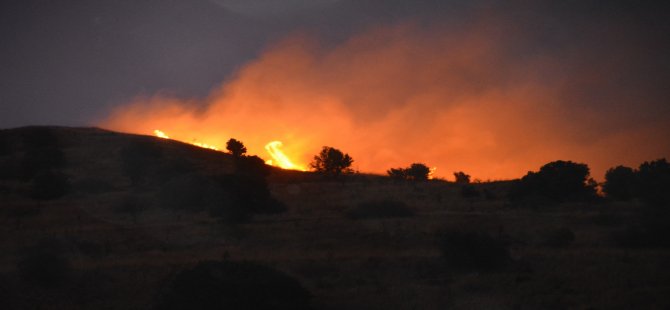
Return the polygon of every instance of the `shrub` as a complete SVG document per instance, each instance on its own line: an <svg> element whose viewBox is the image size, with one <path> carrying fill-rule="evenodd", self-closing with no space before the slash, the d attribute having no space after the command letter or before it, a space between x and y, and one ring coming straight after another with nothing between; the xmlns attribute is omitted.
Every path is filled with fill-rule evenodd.
<svg viewBox="0 0 670 310"><path fill-rule="evenodd" d="M226 142L226 150L227 150L235 157L240 157L244 155L247 151L247 149L242 142L232 138Z"/></svg>
<svg viewBox="0 0 670 310"><path fill-rule="evenodd" d="M335 148L324 146L319 154L314 157L313 161L310 163L310 167L316 171L330 177L336 177L343 173L348 173L352 172L350 167L354 160L347 154Z"/></svg>
<svg viewBox="0 0 670 310"><path fill-rule="evenodd" d="M60 198L69 193L71 186L68 177L62 173L51 171L40 172L33 180L30 195L32 198L40 200L51 200Z"/></svg>
<svg viewBox="0 0 670 310"><path fill-rule="evenodd" d="M399 180L412 180L419 181L428 179L431 171L429 167L424 164L420 163L413 163L410 167L404 168L392 168L387 171L387 173L391 178Z"/></svg>
<svg viewBox="0 0 670 310"><path fill-rule="evenodd" d="M223 262L208 261L198 263L194 268L182 271L173 280L157 304L156 309L166 310L171 309L311 309L310 304L311 295L297 280L281 272L255 263L222 261Z"/></svg>
<svg viewBox="0 0 670 310"><path fill-rule="evenodd" d="M639 183L638 188L638 196L647 204L651 206L664 207L668 207L670 204L669 196L670 188L670 164L664 158L653 161L642 163L637 171Z"/></svg>
<svg viewBox="0 0 670 310"><path fill-rule="evenodd" d="M458 184L469 184L471 176L461 171L462 172L454 172L455 182Z"/></svg>
<svg viewBox="0 0 670 310"><path fill-rule="evenodd" d="M363 219L384 218L407 217L414 216L414 211L405 204L404 202L386 199L388 200L371 201L360 203L354 208L346 212L346 216L353 219Z"/></svg>
<svg viewBox="0 0 670 310"><path fill-rule="evenodd" d="M555 247L564 247L570 245L575 239L575 235L571 229L565 228L559 228L548 231L544 233L543 238L542 245L546 246Z"/></svg>
<svg viewBox="0 0 670 310"><path fill-rule="evenodd" d="M513 200L519 200L529 198L538 199L538 198L554 202L583 201L587 201L596 198L595 181L589 178L589 169L586 164L576 163L569 161L555 161L542 166L538 172L530 172L515 184L511 190L509 196Z"/></svg>
<svg viewBox="0 0 670 310"><path fill-rule="evenodd" d="M260 157L253 155L255 156L244 156L236 158L235 163L235 173L241 175L248 177L255 178L265 178L270 174L271 170L270 166L266 165L264 161Z"/></svg>
<svg viewBox="0 0 670 310"><path fill-rule="evenodd" d="M612 199L625 201L630 200L634 195L636 183L636 172L631 168L623 166L616 166L618 167L608 169L605 175L605 182L603 185L603 192Z"/></svg>
<svg viewBox="0 0 670 310"><path fill-rule="evenodd" d="M407 169L403 168L392 168L388 170L387 169L387 174L388 174L390 178L397 180L408 180Z"/></svg>
<svg viewBox="0 0 670 310"><path fill-rule="evenodd" d="M443 233L440 240L440 249L444 258L449 265L459 270L466 271L493 271L502 269L511 261L507 246L503 241L496 239L485 233L470 232L466 232L454 230L450 230Z"/></svg>
<svg viewBox="0 0 670 310"><path fill-rule="evenodd" d="M250 177L243 175L223 175L217 179L219 185L227 195L234 208L241 210L245 213L278 213L283 212L287 209L282 203L273 198L270 191L267 183L265 179Z"/></svg>
<svg viewBox="0 0 670 310"><path fill-rule="evenodd" d="M34 246L27 249L18 262L17 267L22 280L30 284L45 287L53 287L62 283L69 277L70 271L70 265L67 259L63 256L63 251L59 242L52 240L43 240Z"/></svg>

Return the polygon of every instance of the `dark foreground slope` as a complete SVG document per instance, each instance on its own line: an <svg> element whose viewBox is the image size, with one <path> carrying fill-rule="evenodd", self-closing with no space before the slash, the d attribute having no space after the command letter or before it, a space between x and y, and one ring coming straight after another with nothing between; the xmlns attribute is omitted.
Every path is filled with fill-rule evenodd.
<svg viewBox="0 0 670 310"><path fill-rule="evenodd" d="M662 248L623 248L616 239L634 215L636 204L567 204L529 208L513 207L505 198L508 183L482 183L468 187L440 181L414 183L393 181L379 176L352 176L328 181L311 174L271 170L266 189L287 208L283 213L254 214L247 218L223 217L212 210L252 206L263 193L263 184L236 188L235 161L228 155L172 141L89 128L31 127L0 131L0 307L4 309L123 309L220 307L239 308L395 309L586 308L665 308L670 306L670 273L666 267L670 252ZM250 192L243 201L231 189Z"/></svg>

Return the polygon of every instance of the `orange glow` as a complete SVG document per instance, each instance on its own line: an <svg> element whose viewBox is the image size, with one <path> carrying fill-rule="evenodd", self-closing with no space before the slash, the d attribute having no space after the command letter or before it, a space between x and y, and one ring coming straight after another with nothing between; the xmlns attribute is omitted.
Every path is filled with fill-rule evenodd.
<svg viewBox="0 0 670 310"><path fill-rule="evenodd" d="M218 147L211 145L203 143L197 142L194 140L190 142L185 141L177 139L174 139L175 140L187 143L203 148L205 148L213 150L220 151ZM163 139L172 139L164 132L160 130L156 129L153 132L155 136L156 136Z"/></svg>
<svg viewBox="0 0 670 310"><path fill-rule="evenodd" d="M636 166L641 162L670 154L668 143L654 143L652 137L670 131L669 124L638 124L623 131L611 129L612 122L607 111L565 104L563 85L570 81L545 72L561 72L564 67L560 60L528 57L511 63L506 57L512 53L502 47L509 44L498 28L483 24L455 32L448 28L404 25L371 29L331 48L323 48L314 40L301 36L293 36L270 47L257 59L243 67L228 81L205 98L185 99L158 94L151 97L140 97L118 108L98 125L114 130L142 134L160 128L182 141L207 141L207 146L223 146L230 137L242 141L250 154L260 155L270 151L272 163L291 169L302 169L323 146L332 146L351 155L357 171L384 174L390 167L400 167L409 162L422 162L441 168L433 172L434 177L450 177L454 171L463 171L477 179L488 180L517 178L551 161L561 159L587 163L594 177L601 180L605 170L620 164ZM280 144L267 143L278 140L285 143L279 151ZM574 76L588 82L589 75Z"/></svg>
<svg viewBox="0 0 670 310"><path fill-rule="evenodd" d="M154 129L154 133L157 137L165 139L170 139L170 137L162 131L157 129L155 131Z"/></svg>
<svg viewBox="0 0 670 310"><path fill-rule="evenodd" d="M437 167L433 167L429 169L428 179L431 180L435 179L435 172L437 169Z"/></svg>
<svg viewBox="0 0 670 310"><path fill-rule="evenodd" d="M275 165L284 169L299 170L304 171L308 170L303 167L304 166L294 164L288 157L288 156L281 151L280 148L283 144L279 141L273 141L264 146L265 148L270 155L273 156L271 160L266 161L266 163L271 165Z"/></svg>

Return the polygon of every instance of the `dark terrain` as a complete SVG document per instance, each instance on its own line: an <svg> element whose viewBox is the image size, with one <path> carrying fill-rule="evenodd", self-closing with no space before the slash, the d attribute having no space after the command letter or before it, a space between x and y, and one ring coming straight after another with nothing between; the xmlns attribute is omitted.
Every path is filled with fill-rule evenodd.
<svg viewBox="0 0 670 310"><path fill-rule="evenodd" d="M317 309L667 309L670 305L670 249L660 246L630 246L630 228L644 224L639 201L619 202L606 201L550 203L540 200L512 204L506 196L513 182L459 184L438 180L417 182L393 180L383 176L357 174L328 179L315 174L270 168L269 174L241 169L233 156L170 140L111 132L94 128L28 127L0 131L0 309L141 309L179 307L175 300L189 302L181 290L194 290L201 300L209 297L199 277L215 269L226 277L233 270L251 270L236 276L241 280L258 277L264 288L254 283L215 285L221 296L248 294L249 300L289 299L268 306L272 308L293 308L304 300ZM222 262L220 267L193 268L203 261ZM199 275L190 280L183 274L189 270ZM266 279L277 272L276 285ZM230 307L250 308L243 301ZM180 281L195 281L185 286L176 285ZM275 290L280 297L268 297Z"/></svg>

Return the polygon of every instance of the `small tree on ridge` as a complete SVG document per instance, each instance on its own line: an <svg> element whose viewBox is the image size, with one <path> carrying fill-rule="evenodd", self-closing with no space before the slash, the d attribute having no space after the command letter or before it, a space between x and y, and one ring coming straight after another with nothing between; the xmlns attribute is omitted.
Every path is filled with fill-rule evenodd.
<svg viewBox="0 0 670 310"><path fill-rule="evenodd" d="M348 154L344 153L339 150L332 147L324 146L318 155L314 156L314 160L310 163L310 167L316 171L327 175L336 177L343 173L353 172L350 167L353 163L353 159Z"/></svg>

